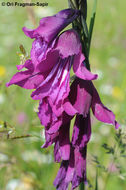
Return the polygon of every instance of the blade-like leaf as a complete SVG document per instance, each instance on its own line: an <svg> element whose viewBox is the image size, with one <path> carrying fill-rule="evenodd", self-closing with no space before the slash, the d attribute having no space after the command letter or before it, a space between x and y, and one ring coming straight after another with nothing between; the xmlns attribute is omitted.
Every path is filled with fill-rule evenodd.
<svg viewBox="0 0 126 190"><path fill-rule="evenodd" d="M98 190L98 169L96 172L96 177L95 186L95 190Z"/></svg>
<svg viewBox="0 0 126 190"><path fill-rule="evenodd" d="M74 4L72 1L73 0L68 0L69 7L73 9L77 9L76 8Z"/></svg>
<svg viewBox="0 0 126 190"><path fill-rule="evenodd" d="M95 20L96 10L97 4L97 0L94 0L94 3L91 16L89 30L89 39L88 37L89 41L88 56L89 55L90 49L91 40L93 31L94 24Z"/></svg>
<svg viewBox="0 0 126 190"><path fill-rule="evenodd" d="M85 187L84 182L82 182L79 187L79 190L85 190Z"/></svg>
<svg viewBox="0 0 126 190"><path fill-rule="evenodd" d="M81 0L80 4L81 8L80 7L81 13L86 21L87 15L87 0Z"/></svg>
<svg viewBox="0 0 126 190"><path fill-rule="evenodd" d="M81 20L83 28L83 31L86 38L88 39L88 28L85 20L82 14L81 16Z"/></svg>

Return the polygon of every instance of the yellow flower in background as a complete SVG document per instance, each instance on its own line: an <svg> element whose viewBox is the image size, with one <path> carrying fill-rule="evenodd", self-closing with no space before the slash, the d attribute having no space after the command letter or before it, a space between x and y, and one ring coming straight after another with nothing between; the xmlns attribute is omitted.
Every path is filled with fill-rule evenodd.
<svg viewBox="0 0 126 190"><path fill-rule="evenodd" d="M120 88L116 86L114 88L113 86L112 92L112 96L118 99L118 100L122 100L120 101L124 100L124 93L121 88Z"/></svg>
<svg viewBox="0 0 126 190"><path fill-rule="evenodd" d="M0 66L0 77L4 77L6 73L6 68L4 66Z"/></svg>

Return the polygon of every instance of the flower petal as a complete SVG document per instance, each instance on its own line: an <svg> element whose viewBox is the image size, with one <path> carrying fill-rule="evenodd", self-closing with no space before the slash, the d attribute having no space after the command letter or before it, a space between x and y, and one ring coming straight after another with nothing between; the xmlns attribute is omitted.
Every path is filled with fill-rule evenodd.
<svg viewBox="0 0 126 190"><path fill-rule="evenodd" d="M62 161L60 168L56 177L54 181L54 183L53 183L57 190L67 190L68 186L69 183L64 181L66 180L65 179L68 166L68 161Z"/></svg>
<svg viewBox="0 0 126 190"><path fill-rule="evenodd" d="M86 177L86 152L87 150L86 145L81 152L80 150L76 148L74 149L75 161L75 171L77 176L84 179L85 181Z"/></svg>
<svg viewBox="0 0 126 190"><path fill-rule="evenodd" d="M85 58L83 54L82 54L80 50L80 53L77 55L75 55L74 60L73 66L73 70L77 77L78 77L84 80L93 80L97 79L98 75L97 77L97 74L92 74L86 67L83 62Z"/></svg>
<svg viewBox="0 0 126 190"><path fill-rule="evenodd" d="M53 134L57 132L62 124L62 121L60 117L59 120L58 120L52 124L51 124L49 129L46 131L50 134Z"/></svg>
<svg viewBox="0 0 126 190"><path fill-rule="evenodd" d="M61 11L60 12L53 16L42 18L40 21L39 27L35 29L27 29L25 26L23 29L24 33L29 37L32 38L36 38L40 37L43 38L44 41L49 42L53 40L59 32L69 24L78 16L78 11L76 10L70 9L66 9Z"/></svg>
<svg viewBox="0 0 126 190"><path fill-rule="evenodd" d="M42 148L46 148L51 145L55 142L56 142L57 138L59 134L58 132L54 134L48 134L46 130L45 131L45 141L46 139L45 143L40 147Z"/></svg>
<svg viewBox="0 0 126 190"><path fill-rule="evenodd" d="M31 55L32 62L33 62L35 66L39 64L37 63L39 63L46 57L46 53L48 49L46 48L48 48L48 44L40 39L40 38L36 39L35 39L32 44Z"/></svg>
<svg viewBox="0 0 126 190"><path fill-rule="evenodd" d="M52 117L54 117L53 112L52 114L52 110L48 102L47 98L45 98L41 100L39 106L38 110L39 108L38 116L40 120L42 125L47 126L52 122Z"/></svg>
<svg viewBox="0 0 126 190"><path fill-rule="evenodd" d="M101 101L98 93L95 87L93 85L93 93L92 106L92 110L95 117L100 121L105 123L114 125L116 129L120 126L115 119L115 114L114 116L113 112L103 105Z"/></svg>
<svg viewBox="0 0 126 190"><path fill-rule="evenodd" d="M20 86L23 88L28 89L33 89L35 88L43 81L44 77L41 73L39 73L36 75L33 74L32 71L28 70L30 71L22 71L15 74L12 78L9 83L6 84L7 87L13 84Z"/></svg>
<svg viewBox="0 0 126 190"><path fill-rule="evenodd" d="M55 47L56 50L59 50L60 55L63 59L67 57L72 56L79 54L81 47L81 45L79 37L75 30L71 30L73 29L69 30L68 30L62 33L57 40Z"/></svg>
<svg viewBox="0 0 126 190"><path fill-rule="evenodd" d="M91 133L91 129L90 114L87 114L89 115L85 118L84 119L82 115L77 115L76 118L73 130L72 139L72 144L74 147L78 147L79 150L83 150L83 149L86 145L90 139Z"/></svg>
<svg viewBox="0 0 126 190"><path fill-rule="evenodd" d="M61 156L59 150L59 141L56 141L54 148L54 158L55 162L60 162L61 160Z"/></svg>
<svg viewBox="0 0 126 190"><path fill-rule="evenodd" d="M62 159L65 160L69 160L70 154L70 139L69 134L70 122L68 123L67 124L62 126L59 131L59 151Z"/></svg>
<svg viewBox="0 0 126 190"><path fill-rule="evenodd" d="M27 70L33 71L34 69L34 67L32 61L30 59L26 60L26 62L22 65L18 65L16 66L18 70L22 70L24 68L29 69Z"/></svg>
<svg viewBox="0 0 126 190"><path fill-rule="evenodd" d="M79 112L72 106L73 105L69 102L68 98L66 99L65 100L63 106L64 110L68 115L73 116L77 113Z"/></svg>
<svg viewBox="0 0 126 190"><path fill-rule="evenodd" d="M78 78L76 78L72 84L70 88L69 98L68 96L68 98L73 107L77 112L79 114L83 115L83 117L87 117L87 115L89 112L91 104L92 98L92 83L89 81L82 80Z"/></svg>
<svg viewBox="0 0 126 190"><path fill-rule="evenodd" d="M64 110L63 111L63 106L62 106L65 99L68 96L70 88L69 89L70 71L71 66L70 61L70 59L69 58L64 60L60 59L58 63L55 64L55 65L49 74L46 78L36 90L31 95L33 99L38 99L40 100L45 97L49 97L48 98L49 103L52 108L53 111L56 115L58 117L61 115Z"/></svg>

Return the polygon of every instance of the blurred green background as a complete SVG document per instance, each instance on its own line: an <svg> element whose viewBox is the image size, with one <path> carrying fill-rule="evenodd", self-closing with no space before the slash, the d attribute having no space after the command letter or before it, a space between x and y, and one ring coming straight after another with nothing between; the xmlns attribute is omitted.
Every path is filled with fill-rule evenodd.
<svg viewBox="0 0 126 190"><path fill-rule="evenodd" d="M1 2L7 2L9 1L0 0L0 73L0 190L54 190L53 181L60 165L53 162L53 148L51 147L45 150L41 149L41 146L44 142L44 132L37 116L37 109L38 103L30 98L31 91L28 91L17 86L12 86L6 89L5 85L16 71L16 65L20 64L20 57L16 54L20 51L19 47L22 43L28 53L29 53L31 48L32 40L24 35L22 28L24 26L31 28L38 25L40 18L57 13L57 11L68 7L66 0L62 1L56 0L41 1L41 3L47 2L49 6L43 7L34 7L30 8L26 7L13 7L1 6ZM93 35L90 58L91 67L93 72L99 74L99 79L94 82L98 90L103 103L115 113L117 119L121 125L123 134L125 134L126 114L126 103L125 99L126 87L126 34L126 16L125 11L126 1L105 0L107 1L98 1L95 26ZM96 174L98 174L98 185L100 190L126 190L126 170L125 145L124 147L123 156L120 156L120 147L116 147L118 143L115 139L115 130L113 126L109 126L99 122L92 116L92 138L88 145L87 170L87 174L89 181L90 187L86 188L94 190ZM116 153L107 154L105 149L101 146L106 143L114 149ZM88 2L88 23L89 23L93 2L93 0ZM12 137L17 136L26 136L30 135L34 137L31 137L16 139ZM7 139L8 133L13 139ZM122 144L126 144L125 137ZM3 133L2 129L6 127L7 127ZM33 3L38 1L32 0Z"/></svg>

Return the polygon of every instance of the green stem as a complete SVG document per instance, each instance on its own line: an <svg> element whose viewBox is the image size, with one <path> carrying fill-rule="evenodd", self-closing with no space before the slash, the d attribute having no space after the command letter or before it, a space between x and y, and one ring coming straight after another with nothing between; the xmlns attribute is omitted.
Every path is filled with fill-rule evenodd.
<svg viewBox="0 0 126 190"><path fill-rule="evenodd" d="M90 21L89 32L88 45L88 55L89 57L90 49L91 42L93 31L94 25L96 13L97 1L98 0L94 0L94 5L93 6L92 13Z"/></svg>
<svg viewBox="0 0 126 190"><path fill-rule="evenodd" d="M84 182L82 182L79 187L79 190L85 190L85 187Z"/></svg>

